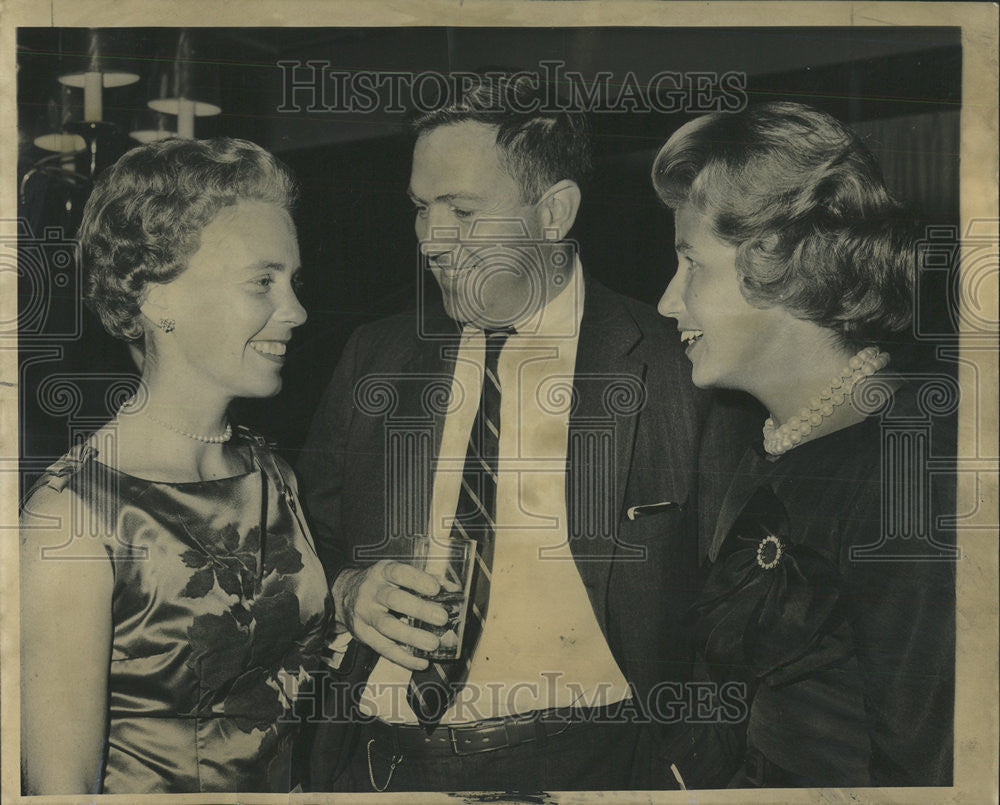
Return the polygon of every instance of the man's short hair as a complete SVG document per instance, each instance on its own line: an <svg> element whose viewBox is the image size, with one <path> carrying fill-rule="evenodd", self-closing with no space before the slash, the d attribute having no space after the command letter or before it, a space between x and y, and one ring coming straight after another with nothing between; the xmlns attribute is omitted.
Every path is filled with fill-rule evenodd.
<svg viewBox="0 0 1000 805"><path fill-rule="evenodd" d="M592 161L589 132L585 113L570 108L546 88L540 76L524 73L498 72L477 74L477 81L461 84L460 92L443 107L417 115L410 123L417 137L438 127L469 121L474 121L497 127L496 140L504 169L519 183L523 203L535 203L556 182L567 179L581 184L591 171Z"/></svg>

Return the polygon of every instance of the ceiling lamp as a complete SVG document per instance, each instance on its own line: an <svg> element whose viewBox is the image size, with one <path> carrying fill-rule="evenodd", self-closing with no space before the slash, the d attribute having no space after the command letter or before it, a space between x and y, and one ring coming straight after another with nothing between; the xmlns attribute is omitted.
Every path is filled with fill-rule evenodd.
<svg viewBox="0 0 1000 805"><path fill-rule="evenodd" d="M205 95L210 92L210 82L201 80L204 76L203 63L196 59L194 44L190 32L184 30L179 35L176 59L174 63L174 94L170 97L161 97L148 102L148 106L155 111L177 116L177 135L183 138L194 139L196 117L214 116L222 112L221 107L211 102Z"/></svg>
<svg viewBox="0 0 1000 805"><path fill-rule="evenodd" d="M42 130L47 132L34 137L32 141L35 146L43 150L63 155L66 166L72 170L72 156L86 148L86 142L82 136L65 131L65 126L72 121L73 115L69 88L65 86L58 86L58 98L51 97L45 107L40 120Z"/></svg>
<svg viewBox="0 0 1000 805"><path fill-rule="evenodd" d="M138 113L136 122L140 127L133 130L128 134L131 138L141 143L145 144L178 136L177 132L167 128L164 113L147 108L142 112ZM168 86L169 76L165 73L160 76L160 97L164 98L168 93Z"/></svg>
<svg viewBox="0 0 1000 805"><path fill-rule="evenodd" d="M63 86L84 89L84 108L83 121L89 123L102 123L103 113L103 89L120 87L132 84L139 80L139 74L116 69L119 65L101 53L106 52L105 42L100 32L92 30L88 32L88 51L86 55L86 62L81 70L60 75L58 79Z"/></svg>

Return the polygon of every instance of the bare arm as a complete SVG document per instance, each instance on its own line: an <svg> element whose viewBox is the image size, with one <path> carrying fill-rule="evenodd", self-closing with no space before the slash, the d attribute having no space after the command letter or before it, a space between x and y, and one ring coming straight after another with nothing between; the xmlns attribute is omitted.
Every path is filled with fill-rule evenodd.
<svg viewBox="0 0 1000 805"><path fill-rule="evenodd" d="M113 585L112 568L99 541L88 536L72 539L72 517L80 518L79 500L74 513L71 493L42 489L29 502L30 511L21 517L20 585L21 589L21 751L25 794L76 794L100 792L108 713L107 689L112 635L111 600ZM57 525L48 519L58 517Z"/></svg>

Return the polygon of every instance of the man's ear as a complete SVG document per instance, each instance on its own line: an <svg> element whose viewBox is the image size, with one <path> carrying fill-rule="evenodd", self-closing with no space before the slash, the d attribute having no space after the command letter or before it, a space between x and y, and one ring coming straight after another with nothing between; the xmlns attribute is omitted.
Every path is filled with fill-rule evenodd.
<svg viewBox="0 0 1000 805"><path fill-rule="evenodd" d="M562 240L567 236L574 222L581 203L581 190L575 181L566 179L556 183L547 190L537 204L541 215L543 229L556 231L558 235L557 240Z"/></svg>

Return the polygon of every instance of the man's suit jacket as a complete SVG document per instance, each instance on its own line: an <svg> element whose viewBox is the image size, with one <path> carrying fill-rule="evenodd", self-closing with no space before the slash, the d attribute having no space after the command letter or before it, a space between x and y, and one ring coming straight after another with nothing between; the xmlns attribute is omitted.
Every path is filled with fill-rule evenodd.
<svg viewBox="0 0 1000 805"><path fill-rule="evenodd" d="M682 619L698 587L698 542L695 510L697 453L705 407L704 396L691 385L691 370L674 327L648 307L587 279L572 391L566 489L570 546L599 624L618 663L642 705L656 682L688 679L691 657ZM440 311L422 315L404 314L361 327L351 337L317 413L297 469L317 547L331 581L344 567L369 565L386 556L406 556L402 537L425 530L433 482L433 460L439 446L459 336L457 327ZM321 730L316 739L320 762L311 785L322 790L330 782L317 779L324 762L333 765L341 740ZM342 671L359 682L366 678L378 657L364 646L357 646ZM630 520L629 508L666 501L682 506Z"/></svg>

